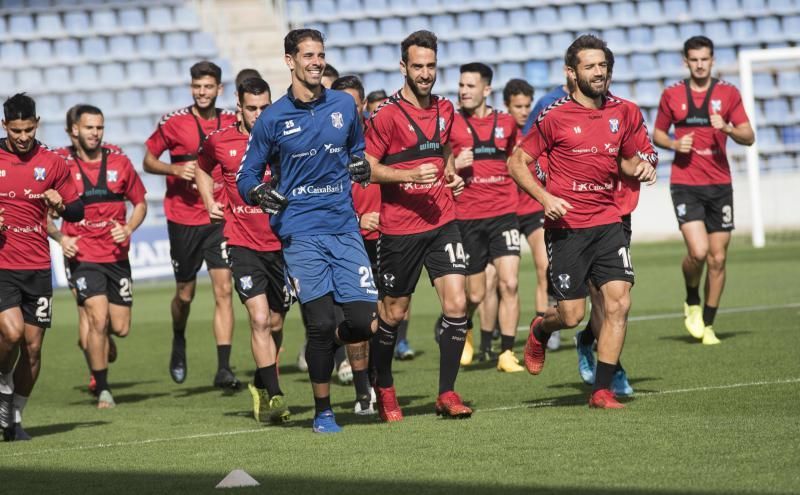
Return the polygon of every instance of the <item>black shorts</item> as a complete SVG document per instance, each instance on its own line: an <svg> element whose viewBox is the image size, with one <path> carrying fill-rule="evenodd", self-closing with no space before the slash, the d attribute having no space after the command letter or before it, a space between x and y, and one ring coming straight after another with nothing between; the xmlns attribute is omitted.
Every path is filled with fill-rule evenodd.
<svg viewBox="0 0 800 495"><path fill-rule="evenodd" d="M461 220L457 222L461 235L467 261L467 275L482 273L485 269L487 264L497 258L505 256L520 256L520 235L516 213L512 213L496 217L476 220Z"/></svg>
<svg viewBox="0 0 800 495"><path fill-rule="evenodd" d="M47 329L51 326L52 308L52 276L51 269L25 270L0 269L0 312L17 306L22 310L24 323Z"/></svg>
<svg viewBox="0 0 800 495"><path fill-rule="evenodd" d="M76 290L72 280L71 272L70 267L71 259L65 256L63 257L64 269L68 287L71 290Z"/></svg>
<svg viewBox="0 0 800 495"><path fill-rule="evenodd" d="M229 268L227 261L226 241L223 235L223 224L217 223L196 226L184 225L168 221L167 225L170 244L170 253L176 282L187 282L194 281L204 261L208 269Z"/></svg>
<svg viewBox="0 0 800 495"><path fill-rule="evenodd" d="M110 304L130 307L133 303L132 288L131 266L128 260L124 260L108 263L78 262L80 261L70 260L68 267L71 277L71 285L77 292L77 302L79 306L83 306L88 298L105 294Z"/></svg>
<svg viewBox="0 0 800 495"><path fill-rule="evenodd" d="M731 232L734 228L733 193L731 184L699 186L693 186L674 184L669 187L679 226L691 221L703 221L708 232Z"/></svg>
<svg viewBox="0 0 800 495"><path fill-rule="evenodd" d="M632 223L631 214L626 215L622 216L622 222L623 230L626 240L626 245L629 249L631 245L632 231Z"/></svg>
<svg viewBox="0 0 800 495"><path fill-rule="evenodd" d="M430 231L416 234L402 235L381 235L378 242L378 283L381 296L387 295L393 297L407 296L413 293L424 265L428 273L431 283L439 277L450 274L466 275L466 259L459 230L454 221Z"/></svg>
<svg viewBox="0 0 800 495"><path fill-rule="evenodd" d="M527 238L538 229L544 227L545 218L544 211L518 216L519 229L522 234Z"/></svg>
<svg viewBox="0 0 800 495"><path fill-rule="evenodd" d="M371 264L371 270L372 268L374 278L377 278L378 269L377 264L377 257L378 259L377 250L378 240L376 239L373 240L363 239L364 245L369 259Z"/></svg>
<svg viewBox="0 0 800 495"><path fill-rule="evenodd" d="M283 257L280 251L262 252L239 246L229 246L228 251L228 257L233 274L235 289L242 303L251 298L262 295L266 295L269 307L271 310L284 314L288 311L291 304L290 296L285 284L284 263Z"/></svg>
<svg viewBox="0 0 800 495"><path fill-rule="evenodd" d="M619 280L634 283L634 272L630 257L630 253L621 222L607 225L578 229L545 229L545 240L549 258L548 276L549 290L557 301L585 298L589 294L588 281L598 288L610 281Z"/></svg>

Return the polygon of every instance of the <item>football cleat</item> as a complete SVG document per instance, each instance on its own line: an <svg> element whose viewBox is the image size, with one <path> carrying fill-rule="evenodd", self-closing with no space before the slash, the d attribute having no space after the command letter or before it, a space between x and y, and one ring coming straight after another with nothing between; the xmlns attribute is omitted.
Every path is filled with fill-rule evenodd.
<svg viewBox="0 0 800 495"><path fill-rule="evenodd" d="M241 383L235 376L231 369L223 368L219 368L216 374L213 382L213 386L219 388L226 390L235 391L241 389Z"/></svg>
<svg viewBox="0 0 800 495"><path fill-rule="evenodd" d="M610 389L600 389L593 392L588 403L590 408L611 409L620 409L626 407L615 399L615 395Z"/></svg>
<svg viewBox="0 0 800 495"><path fill-rule="evenodd" d="M266 416L269 422L275 424L282 424L290 421L290 413L286 399L283 395L275 395L268 400L266 411Z"/></svg>
<svg viewBox="0 0 800 495"><path fill-rule="evenodd" d="M96 396L97 392L96 387L97 387L96 380L93 374L90 374L88 389L91 394Z"/></svg>
<svg viewBox="0 0 800 495"><path fill-rule="evenodd" d="M686 330L696 339L703 339L705 327L702 315L702 309L700 305L689 305L684 302L685 326Z"/></svg>
<svg viewBox="0 0 800 495"><path fill-rule="evenodd" d="M374 402L371 396L365 395L365 396L357 398L354 405L354 414L362 416L378 414L374 406ZM374 395L374 389L371 394Z"/></svg>
<svg viewBox="0 0 800 495"><path fill-rule="evenodd" d="M353 379L353 372L349 360L345 359L340 365L337 371L337 377L341 385L346 385L352 383Z"/></svg>
<svg viewBox="0 0 800 495"><path fill-rule="evenodd" d="M250 391L253 402L253 413L254 419L258 422L264 423L267 422L268 416L266 413L266 409L269 399L266 389L259 389L251 383L248 383L248 390ZM265 406L262 414L262 404Z"/></svg>
<svg viewBox="0 0 800 495"><path fill-rule="evenodd" d="M410 360L414 358L416 354L414 350L410 347L407 340L403 339L398 341L395 350L395 359L402 360Z"/></svg>
<svg viewBox="0 0 800 495"><path fill-rule="evenodd" d="M336 422L334 413L329 408L314 417L312 429L314 433L330 434L331 433L338 433L342 431L342 429Z"/></svg>
<svg viewBox="0 0 800 495"><path fill-rule="evenodd" d="M442 416L446 418L454 418L461 419L470 417L473 411L463 403L459 395L453 391L447 391L438 396L435 406L435 411L437 416Z"/></svg>
<svg viewBox="0 0 800 495"><path fill-rule="evenodd" d="M629 396L633 395L634 391L628 380L627 375L624 369L618 369L614 374L611 385L611 389L613 393L617 396Z"/></svg>
<svg viewBox="0 0 800 495"><path fill-rule="evenodd" d="M97 404L97 409L107 409L114 408L116 404L110 391L108 390L102 390L99 394Z"/></svg>
<svg viewBox="0 0 800 495"><path fill-rule="evenodd" d="M300 371L304 372L308 372L308 365L305 356L305 351L306 347L305 342L299 352L297 358L297 367Z"/></svg>
<svg viewBox="0 0 800 495"><path fill-rule="evenodd" d="M14 424L8 427L3 430L3 437L4 441L28 441L32 439L32 438L22 427L21 423L12 423Z"/></svg>
<svg viewBox="0 0 800 495"><path fill-rule="evenodd" d="M702 339L702 345L714 345L722 343L716 336L712 326L704 326L704 331Z"/></svg>
<svg viewBox="0 0 800 495"><path fill-rule="evenodd" d="M13 393L0 393L0 428L7 428L13 425Z"/></svg>
<svg viewBox="0 0 800 495"><path fill-rule="evenodd" d="M550 337L547 343L547 350L558 350L560 347L560 331L556 331L551 333Z"/></svg>
<svg viewBox="0 0 800 495"><path fill-rule="evenodd" d="M592 345L583 345L581 342L581 337L585 331L591 331L589 330L577 331L575 336L576 344L576 349L578 356L578 369L580 377L584 383L590 385L594 384L595 378L595 368L596 364L594 355Z"/></svg>
<svg viewBox="0 0 800 495"><path fill-rule="evenodd" d="M171 376L174 382L179 384L185 381L187 373L187 366L185 348L185 341L180 342L173 339L170 363L169 368Z"/></svg>
<svg viewBox="0 0 800 495"><path fill-rule="evenodd" d="M478 362L489 362L493 361L497 359L498 355L490 349L479 349L474 359Z"/></svg>
<svg viewBox="0 0 800 495"><path fill-rule="evenodd" d="M376 386L375 389L377 402L378 412L381 419L386 422L395 422L403 420L403 414L397 400L395 387L393 386L384 388Z"/></svg>
<svg viewBox="0 0 800 495"><path fill-rule="evenodd" d="M108 343L109 347L108 352L108 363L112 363L116 361L118 356L117 347L113 338L109 334L108 339Z"/></svg>
<svg viewBox="0 0 800 495"><path fill-rule="evenodd" d="M467 366L471 364L473 360L474 351L472 337L472 330L467 330L466 337L460 361L461 366Z"/></svg>
<svg viewBox="0 0 800 495"><path fill-rule="evenodd" d="M538 341L534 335L534 329L543 322L543 318L537 315L531 323L529 334L524 350L524 356L525 366L528 372L537 376L542 371L545 360L545 354L546 350L545 345Z"/></svg>
<svg viewBox="0 0 800 495"><path fill-rule="evenodd" d="M519 361L514 354L512 350L507 350L500 354L497 360L497 370L503 372L511 373L523 371L526 369L518 363Z"/></svg>

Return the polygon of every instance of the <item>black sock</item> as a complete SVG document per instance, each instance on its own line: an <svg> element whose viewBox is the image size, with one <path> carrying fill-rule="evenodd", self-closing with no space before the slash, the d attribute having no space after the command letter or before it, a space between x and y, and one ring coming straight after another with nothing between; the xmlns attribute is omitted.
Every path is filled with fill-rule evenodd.
<svg viewBox="0 0 800 495"><path fill-rule="evenodd" d="M480 351L490 351L492 342L492 330L480 329Z"/></svg>
<svg viewBox="0 0 800 495"><path fill-rule="evenodd" d="M686 300L686 304L690 305L699 305L701 301L700 302L699 290L699 286L695 287L691 287L686 284L686 289L687 295Z"/></svg>
<svg viewBox="0 0 800 495"><path fill-rule="evenodd" d="M185 326L180 327L176 326L174 322L173 323L173 338L178 341L183 342L185 341L185 330L186 330Z"/></svg>
<svg viewBox="0 0 800 495"><path fill-rule="evenodd" d="M592 329L592 323L591 317L585 328L580 335L580 344L584 346L589 346L594 343L595 339Z"/></svg>
<svg viewBox="0 0 800 495"><path fill-rule="evenodd" d="M467 317L444 317L442 320L441 336L439 341L440 355L439 386L439 394L454 390L454 386L460 365L460 360L466 339L467 325Z"/></svg>
<svg viewBox="0 0 800 495"><path fill-rule="evenodd" d="M96 385L96 393L98 394L104 390L110 391L107 380L107 376L108 368L100 370L93 370L91 372L95 379Z"/></svg>
<svg viewBox="0 0 800 495"><path fill-rule="evenodd" d="M504 352L508 350L512 350L513 352L513 348L515 340L515 336L511 336L501 335L501 346L502 352Z"/></svg>
<svg viewBox="0 0 800 495"><path fill-rule="evenodd" d="M407 320L402 320L398 325L398 335L397 340L399 341L403 340L407 340L408 329L409 321Z"/></svg>
<svg viewBox="0 0 800 495"><path fill-rule="evenodd" d="M610 364L598 360L596 370L596 376L593 391L596 391L602 389L610 389L612 380L616 369L617 364Z"/></svg>
<svg viewBox="0 0 800 495"><path fill-rule="evenodd" d="M545 312L536 312L536 316L539 317L543 317L545 316Z"/></svg>
<svg viewBox="0 0 800 495"><path fill-rule="evenodd" d="M257 388L266 388L267 391L270 397L277 395L283 395L279 385L277 369L277 365L273 364L256 370L256 379L254 384ZM263 385L259 387L259 381Z"/></svg>
<svg viewBox="0 0 800 495"><path fill-rule="evenodd" d="M345 346L341 346L336 349L334 356L334 370L338 370L339 366L348 358L346 353Z"/></svg>
<svg viewBox="0 0 800 495"><path fill-rule="evenodd" d="M377 374L377 385L382 388L390 387L393 385L392 366L394 349L397 337L397 327L391 326L379 318L378 330L371 340L370 347L371 362L372 362Z"/></svg>
<svg viewBox="0 0 800 495"><path fill-rule="evenodd" d="M534 335L535 339L539 341L542 345L546 345L550 337L550 334L543 331L543 325L539 324L534 330Z"/></svg>
<svg viewBox="0 0 800 495"><path fill-rule="evenodd" d="M703 321L705 326L712 326L717 312L718 308L709 306L704 304L703 313Z"/></svg>
<svg viewBox="0 0 800 495"><path fill-rule="evenodd" d="M323 411L331 409L330 396L319 398L314 396L315 410L315 415L319 415Z"/></svg>
<svg viewBox="0 0 800 495"><path fill-rule="evenodd" d="M283 330L279 330L281 331L275 331L271 332L271 335L275 345L276 349L276 353L279 353L282 345L283 337Z"/></svg>
<svg viewBox="0 0 800 495"><path fill-rule="evenodd" d="M217 345L218 369L230 369L230 365L229 362L231 350L231 345Z"/></svg>
<svg viewBox="0 0 800 495"><path fill-rule="evenodd" d="M621 360L620 362L619 360L615 368L615 373L618 371L624 371L624 369L621 364Z"/></svg>
<svg viewBox="0 0 800 495"><path fill-rule="evenodd" d="M472 330L473 328L473 321L471 317L468 317L466 321L466 329L468 330ZM444 318L444 316L442 313L442 318Z"/></svg>
<svg viewBox="0 0 800 495"><path fill-rule="evenodd" d="M356 392L357 399L362 399L365 395L368 399L370 395L369 388L369 383L368 374L367 370L353 370L353 380Z"/></svg>

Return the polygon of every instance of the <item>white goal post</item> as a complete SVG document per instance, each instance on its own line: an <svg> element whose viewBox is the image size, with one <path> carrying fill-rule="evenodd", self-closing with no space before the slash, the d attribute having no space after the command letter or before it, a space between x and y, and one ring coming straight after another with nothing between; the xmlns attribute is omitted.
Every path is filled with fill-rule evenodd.
<svg viewBox="0 0 800 495"><path fill-rule="evenodd" d="M790 59L800 59L800 47L780 48L740 51L738 56L742 99L753 129L757 134L758 116L755 106L755 99L753 79L753 63L765 62ZM758 135L754 145L746 148L747 171L751 200L752 228L752 246L759 248L765 246L765 231L761 199L759 157L759 146Z"/></svg>

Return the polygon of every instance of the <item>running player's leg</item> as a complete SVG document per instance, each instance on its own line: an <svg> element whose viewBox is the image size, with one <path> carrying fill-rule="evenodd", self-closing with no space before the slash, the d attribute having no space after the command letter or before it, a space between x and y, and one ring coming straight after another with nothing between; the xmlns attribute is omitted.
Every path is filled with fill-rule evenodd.
<svg viewBox="0 0 800 495"><path fill-rule="evenodd" d="M440 356L439 383L439 394L436 404L436 413L445 417L460 418L470 417L472 413L471 409L465 405L459 395L455 393L455 385L467 332L467 304L465 292L465 276L455 273L451 273L437 277L433 280L442 308L442 319L439 342Z"/></svg>
<svg viewBox="0 0 800 495"><path fill-rule="evenodd" d="M0 428L7 428L13 424L13 412L12 407L14 391L14 367L18 360L20 344L24 339L25 325L21 309L18 302L17 305L0 310ZM4 303L11 303L7 287L4 286Z"/></svg>
<svg viewBox="0 0 800 495"><path fill-rule="evenodd" d="M707 193L705 226L708 233L708 239L709 247L707 259L707 271L706 275L703 313L702 317L704 326L703 343L707 345L711 345L720 343L713 330L713 324L724 287L726 275L725 264L726 266L727 251L734 225L734 218L732 188L728 185L710 187Z"/></svg>
<svg viewBox="0 0 800 495"><path fill-rule="evenodd" d="M695 338L702 339L704 327L702 320L701 300L699 293L699 287L702 280L703 271L709 251L709 237L703 221L690 221L681 225L680 229L687 248L687 253L682 262L682 270L687 294L685 302L686 319L685 324L687 329Z"/></svg>
<svg viewBox="0 0 800 495"><path fill-rule="evenodd" d="M14 386L13 407L13 417L11 425L4 432L4 439L9 440L30 440L31 438L22 427L22 414L40 373L41 369L41 349L45 332L44 328L26 323L24 327L24 336L19 349L19 359L15 367L13 377Z"/></svg>
<svg viewBox="0 0 800 495"><path fill-rule="evenodd" d="M202 253L211 279L215 303L214 312L214 332L216 344L218 361L217 371L214 381L214 386L225 389L236 390L242 386L231 370L230 359L234 322L232 303L232 293L231 272L228 261L228 255L226 241L223 235L223 224L211 224L202 227Z"/></svg>
<svg viewBox="0 0 800 495"><path fill-rule="evenodd" d="M518 286L520 255L520 232L516 214L510 214L493 219L490 224L489 249L489 257L498 270L500 299L499 310L499 321L501 333L501 357L498 361L497 369L501 371L514 372L522 370L513 354L513 347L519 321L519 301Z"/></svg>
<svg viewBox="0 0 800 495"><path fill-rule="evenodd" d="M499 297L497 283L498 285L497 271L493 264L489 263L484 271L486 282L485 296L478 308L480 315L480 322L481 328L491 328L493 331L493 339L497 339L499 330L498 323L498 311Z"/></svg>
<svg viewBox="0 0 800 495"><path fill-rule="evenodd" d="M88 297L83 301L89 323L88 348L89 357L92 374L95 378L98 401L97 405L98 409L102 409L114 407L114 403L108 383L108 359L107 348L108 342L107 323L109 316L109 303L105 293Z"/></svg>
<svg viewBox="0 0 800 495"><path fill-rule="evenodd" d="M460 363L465 366L471 364L473 357L473 317L475 311L485 297L486 291L485 267L490 263L490 226L493 219L484 219L482 220L465 220L457 222L464 254L467 261L466 281L467 293L467 324L468 330ZM479 361L490 360L494 358L491 352L492 333L494 325L485 327L481 326L479 342Z"/></svg>
<svg viewBox="0 0 800 495"><path fill-rule="evenodd" d="M290 413L279 383L277 359L279 349L273 336L273 330L282 331L284 318L284 314L269 308L267 296L263 294L246 299L245 304L250 318L251 336L251 347L256 367L256 371L253 384L248 385L254 401L254 416L257 421L262 422L282 423L290 420Z"/></svg>

